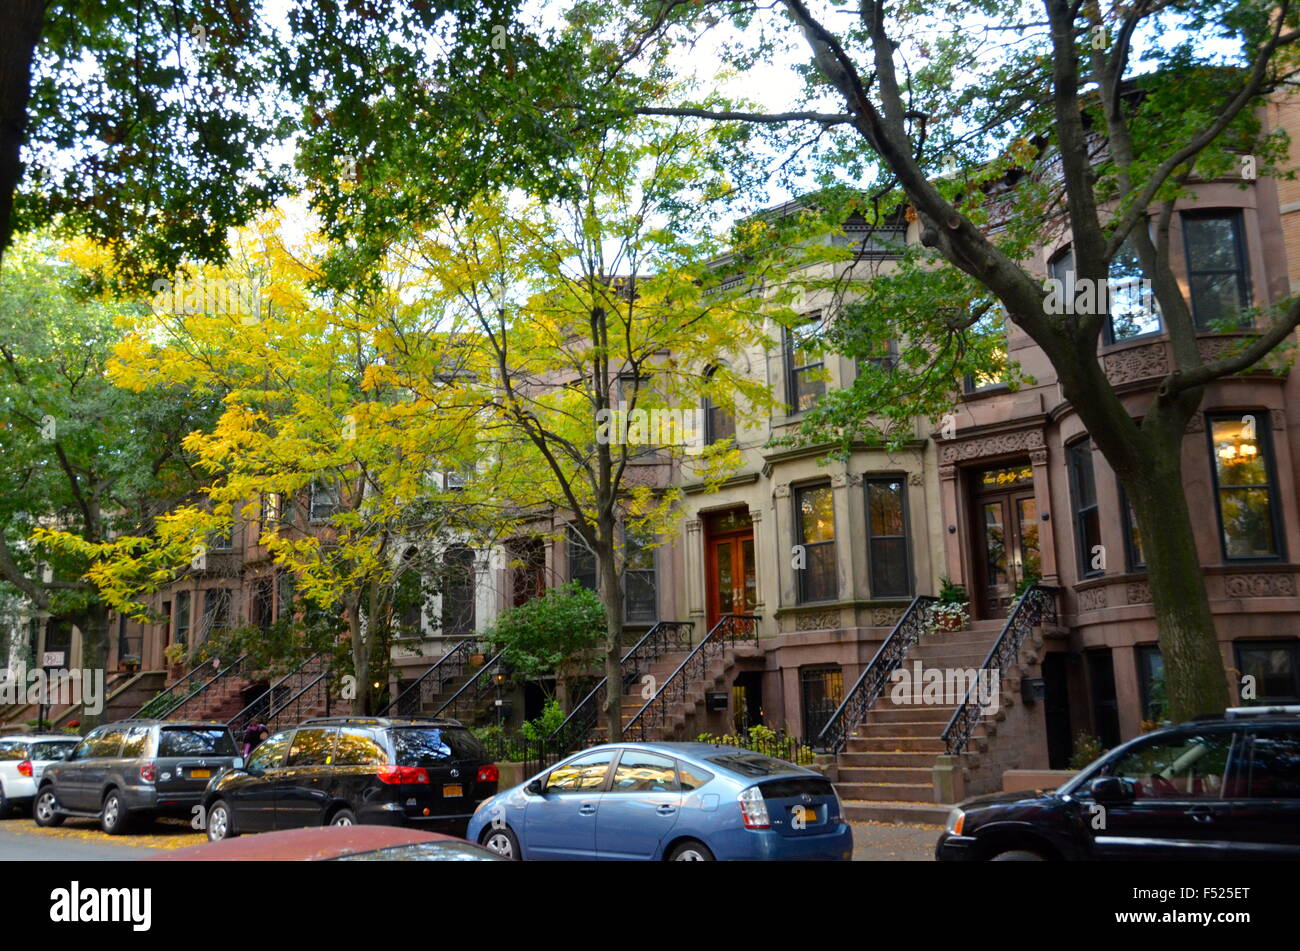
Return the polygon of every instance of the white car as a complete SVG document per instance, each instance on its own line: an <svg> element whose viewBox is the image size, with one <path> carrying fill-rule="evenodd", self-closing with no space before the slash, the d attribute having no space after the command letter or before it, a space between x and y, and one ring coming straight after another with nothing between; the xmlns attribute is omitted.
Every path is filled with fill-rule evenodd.
<svg viewBox="0 0 1300 951"><path fill-rule="evenodd" d="M9 818L14 807L28 807L33 799L40 779L47 765L66 759L81 738L77 736L66 734L23 734L0 737L0 819Z"/></svg>

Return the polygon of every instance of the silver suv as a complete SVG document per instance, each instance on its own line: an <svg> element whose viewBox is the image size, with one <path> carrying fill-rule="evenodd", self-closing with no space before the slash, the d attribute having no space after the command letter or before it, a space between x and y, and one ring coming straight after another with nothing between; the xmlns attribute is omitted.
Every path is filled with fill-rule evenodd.
<svg viewBox="0 0 1300 951"><path fill-rule="evenodd" d="M106 834L122 834L133 821L163 815L191 817L199 811L204 790L212 778L233 767L242 767L233 738L225 723L197 721L174 722L136 718L99 727L84 737L65 761L47 766L37 789L32 813L37 826L58 826L67 817L97 818Z"/></svg>

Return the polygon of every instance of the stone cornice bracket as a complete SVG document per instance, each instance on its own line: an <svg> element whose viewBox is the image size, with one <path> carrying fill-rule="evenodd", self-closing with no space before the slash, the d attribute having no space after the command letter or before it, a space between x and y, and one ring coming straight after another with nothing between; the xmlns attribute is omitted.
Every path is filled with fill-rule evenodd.
<svg viewBox="0 0 1300 951"><path fill-rule="evenodd" d="M777 483L773 489L773 498L785 498L790 496L790 487L789 483Z"/></svg>

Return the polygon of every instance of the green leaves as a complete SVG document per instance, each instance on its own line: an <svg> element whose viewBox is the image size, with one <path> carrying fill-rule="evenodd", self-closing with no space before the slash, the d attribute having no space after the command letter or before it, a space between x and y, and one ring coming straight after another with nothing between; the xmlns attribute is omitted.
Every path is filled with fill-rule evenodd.
<svg viewBox="0 0 1300 951"><path fill-rule="evenodd" d="M506 610L498 618L489 635L498 648L504 651L506 662L514 668L517 676L527 679L553 673L565 665L585 658L589 664L600 658L594 652L606 633L605 610L596 594L574 582L557 589L552 589L520 606Z"/></svg>

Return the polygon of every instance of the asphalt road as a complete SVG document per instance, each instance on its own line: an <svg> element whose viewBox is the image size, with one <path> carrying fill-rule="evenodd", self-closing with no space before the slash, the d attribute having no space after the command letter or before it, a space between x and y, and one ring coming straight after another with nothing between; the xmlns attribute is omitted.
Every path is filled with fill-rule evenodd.
<svg viewBox="0 0 1300 951"><path fill-rule="evenodd" d="M136 835L108 836L91 820L69 819L59 828L39 829L26 815L0 822L0 861L123 861L150 855L162 850L178 848L203 842L206 837L189 829L186 823L176 820L167 820L142 827ZM854 861L933 861L934 847L941 827L854 823Z"/></svg>

